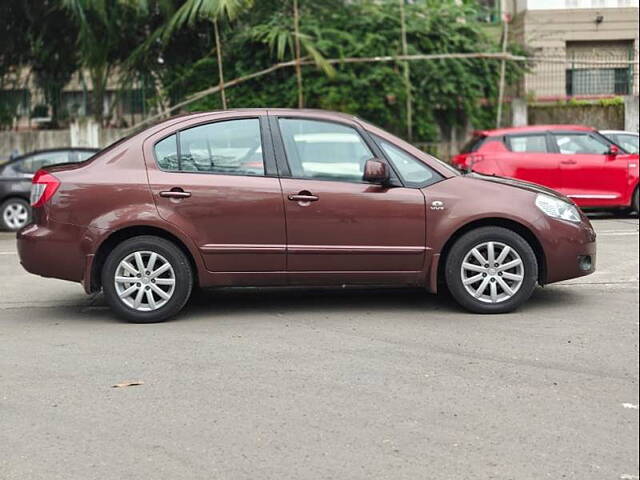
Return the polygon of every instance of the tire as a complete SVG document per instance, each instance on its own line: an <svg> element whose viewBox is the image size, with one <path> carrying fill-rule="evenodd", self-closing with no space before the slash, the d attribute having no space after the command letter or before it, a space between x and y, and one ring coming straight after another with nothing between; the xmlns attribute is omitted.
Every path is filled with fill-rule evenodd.
<svg viewBox="0 0 640 480"><path fill-rule="evenodd" d="M510 312L522 305L531 295L538 281L538 263L535 253L527 241L512 230L500 227L481 227L465 234L458 239L452 247L446 259L445 270L445 279L450 293L461 306L474 313L493 314ZM496 263L487 267L479 259L490 259L490 247L494 252L494 261L501 261L501 267L495 268ZM501 260L500 255L506 249L505 258ZM481 257L476 257L473 252L475 248ZM463 279L473 283L465 284ZM478 290L482 294L477 297Z"/></svg>
<svg viewBox="0 0 640 480"><path fill-rule="evenodd" d="M132 323L152 323L165 321L180 312L187 302L193 288L193 273L190 262L182 250L173 243L160 237L150 236L137 236L124 241L116 246L107 257L101 273L102 286L107 303L120 318ZM159 296L160 291L164 292L163 296ZM135 272L141 272L139 278Z"/></svg>
<svg viewBox="0 0 640 480"><path fill-rule="evenodd" d="M2 203L0 207L0 229L11 231L16 231L28 224L31 220L31 216L32 212L29 203L25 200L21 198L10 198Z"/></svg>
<svg viewBox="0 0 640 480"><path fill-rule="evenodd" d="M631 206L632 210L637 214L635 215L640 215L640 204L639 191L639 187L636 187L635 192L634 192Z"/></svg>

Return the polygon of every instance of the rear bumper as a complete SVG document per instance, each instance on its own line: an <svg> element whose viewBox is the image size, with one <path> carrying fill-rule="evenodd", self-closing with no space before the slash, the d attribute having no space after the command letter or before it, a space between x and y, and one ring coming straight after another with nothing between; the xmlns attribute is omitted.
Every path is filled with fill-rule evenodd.
<svg viewBox="0 0 640 480"><path fill-rule="evenodd" d="M77 282L83 281L86 259L81 247L84 232L84 228L73 225L63 224L56 224L54 229L43 225L31 224L19 231L17 235L17 249L21 264L28 272L45 277L55 278Z"/></svg>
<svg viewBox="0 0 640 480"><path fill-rule="evenodd" d="M582 222L577 224L556 220L545 217L539 221L537 226L541 233L539 238L544 239L543 244L546 263L545 268L546 274L542 283L547 284L588 275L594 272L596 268L597 245L595 232L586 219Z"/></svg>

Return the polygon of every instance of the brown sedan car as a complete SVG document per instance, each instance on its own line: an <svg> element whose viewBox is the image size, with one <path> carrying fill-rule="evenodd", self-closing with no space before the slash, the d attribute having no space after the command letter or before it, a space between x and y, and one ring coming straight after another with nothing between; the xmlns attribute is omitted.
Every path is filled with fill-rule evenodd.
<svg viewBox="0 0 640 480"><path fill-rule="evenodd" d="M569 199L537 185L502 178L460 173L401 140L352 116L321 111L255 109L191 114L170 119L115 144L82 164L51 167L39 171L33 181L32 200L35 220L18 233L18 248L23 267L34 274L81 282L88 293L102 290L115 313L134 323L162 321L182 310L194 286L333 286L354 285L423 287L434 293L445 286L462 306L477 313L499 313L513 310L529 297L538 283L542 285L592 273L595 267L596 237L589 222Z"/></svg>

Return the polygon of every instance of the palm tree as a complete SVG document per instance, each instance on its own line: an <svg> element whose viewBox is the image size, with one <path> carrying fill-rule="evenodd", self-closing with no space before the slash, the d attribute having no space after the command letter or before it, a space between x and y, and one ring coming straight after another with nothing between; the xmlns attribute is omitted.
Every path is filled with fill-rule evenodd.
<svg viewBox="0 0 640 480"><path fill-rule="evenodd" d="M295 70L298 92L298 108L304 108L304 100L301 68L302 62L302 50L329 77L335 76L335 70L318 49L312 36L300 32L300 9L297 0L292 0L292 17L293 23L292 27L283 22L280 16L272 16L267 23L252 26L249 31L250 37L269 46L271 50L275 52L277 60L282 61L290 50L295 62Z"/></svg>
<svg viewBox="0 0 640 480"><path fill-rule="evenodd" d="M132 0L128 2L109 2L105 0L61 0L61 5L69 11L78 28L78 36L77 41L80 60L83 67L88 71L92 86L92 100L94 117L100 123L104 123L104 102L107 85L114 68L122 64L125 54L130 48L131 37L124 35L121 30L135 28L139 19L143 17L147 7L147 0Z"/></svg>
<svg viewBox="0 0 640 480"><path fill-rule="evenodd" d="M253 0L187 0L175 13L168 23L164 32L167 37L177 30L187 25L192 25L199 19L206 19L212 22L213 26L216 49L219 78L220 92L223 109L227 109L227 101L224 86L224 76L222 58L222 49L219 30L219 22L225 17L231 21L253 4Z"/></svg>

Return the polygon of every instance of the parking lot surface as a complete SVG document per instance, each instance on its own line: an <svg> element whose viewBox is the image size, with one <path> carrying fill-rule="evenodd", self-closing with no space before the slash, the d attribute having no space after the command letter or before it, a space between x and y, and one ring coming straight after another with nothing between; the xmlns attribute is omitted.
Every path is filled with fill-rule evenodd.
<svg viewBox="0 0 640 480"><path fill-rule="evenodd" d="M178 318L165 324L133 325L116 321L100 296L86 297L79 285L29 275L19 267L13 234L0 234L0 479L369 479L638 479L638 219L602 217L593 220L599 235L598 272L591 276L537 289L529 302L514 314L482 317L462 312L452 301L416 291L326 291L274 290L212 291L199 293ZM143 382L136 386L112 388L125 382Z"/></svg>

